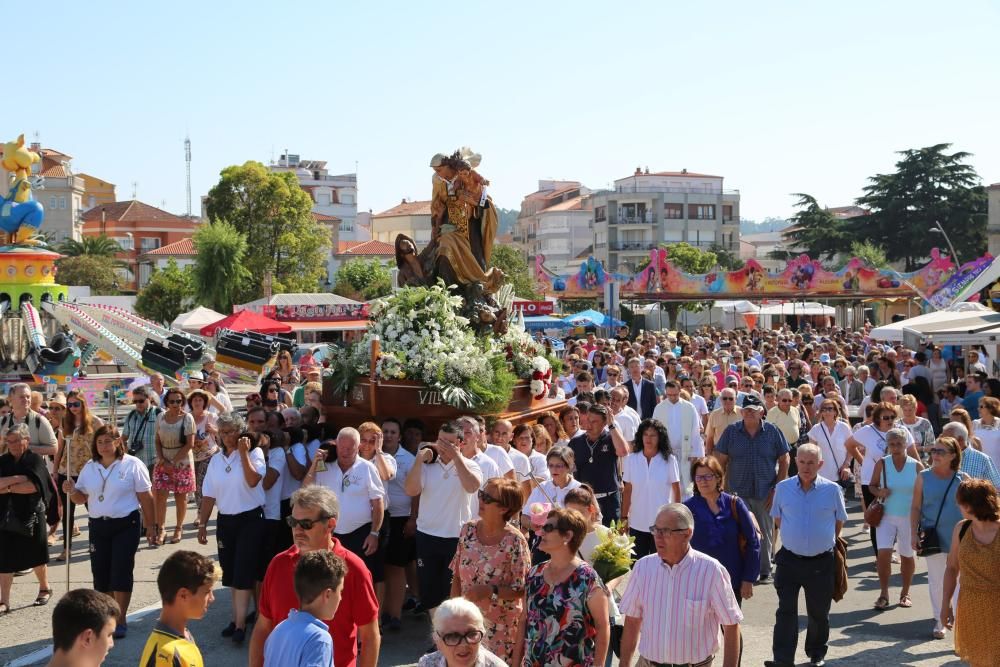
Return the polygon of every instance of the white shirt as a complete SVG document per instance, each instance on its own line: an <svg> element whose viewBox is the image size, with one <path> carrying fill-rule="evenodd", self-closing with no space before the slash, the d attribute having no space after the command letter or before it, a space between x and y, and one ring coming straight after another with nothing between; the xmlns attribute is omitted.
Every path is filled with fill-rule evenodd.
<svg viewBox="0 0 1000 667"><path fill-rule="evenodd" d="M823 464L818 474L833 482L840 482L839 470L848 462L849 455L846 448L846 440L852 436L850 426L841 420L837 420L832 430L828 430L822 421L813 426L808 433L809 439L821 449Z"/></svg>
<svg viewBox="0 0 1000 667"><path fill-rule="evenodd" d="M634 452L623 458L623 481L631 485L631 503L629 513L629 524L631 528L645 533L649 533L649 526L653 525L659 507L672 502L673 483L681 481L676 457L672 453L668 459L664 459L659 453L648 461L642 452Z"/></svg>
<svg viewBox="0 0 1000 667"><path fill-rule="evenodd" d="M635 411L627 407L614 416L616 426L627 443L634 440L635 434L641 421Z"/></svg>
<svg viewBox="0 0 1000 667"><path fill-rule="evenodd" d="M272 469L278 473L278 478L270 488L265 490L264 518L271 520L280 520L280 504L284 478L290 475L287 469L286 455L285 450L279 447L275 447L269 451L266 463L267 469Z"/></svg>
<svg viewBox="0 0 1000 667"><path fill-rule="evenodd" d="M510 471L515 469L510 455L502 447L491 444L487 444L484 453L492 459L499 469L502 477Z"/></svg>
<svg viewBox="0 0 1000 667"><path fill-rule="evenodd" d="M136 494L151 491L151 482L146 466L136 457L127 454L106 468L98 461L90 460L83 467L75 485L77 490L87 496L87 509L91 518L124 518L141 507Z"/></svg>
<svg viewBox="0 0 1000 667"><path fill-rule="evenodd" d="M578 488L583 484L574 478L570 478L569 482L562 488L557 487L554 482L550 480L541 484L533 489L522 509L522 514L529 516L531 515L530 508L533 503L549 503L551 498L555 503L557 507L564 507L564 500L566 495L572 490Z"/></svg>
<svg viewBox="0 0 1000 667"><path fill-rule="evenodd" d="M398 473L398 466L394 456L383 451L377 455L381 457L385 464L390 474L389 480L382 480L383 488L383 509L387 509L389 500L387 487L390 482L395 479ZM378 468L373 459L369 462L376 466L376 471L378 474Z"/></svg>
<svg viewBox="0 0 1000 667"><path fill-rule="evenodd" d="M301 487L302 481L294 478L289 470L288 475L283 475L280 481L281 486L280 499L283 500L289 499L293 493ZM311 459L307 461L307 453L305 445L301 443L295 443L288 447L286 459L286 469L287 467L287 456L293 457L297 463L308 469L311 463Z"/></svg>
<svg viewBox="0 0 1000 667"><path fill-rule="evenodd" d="M334 533L340 535L351 533L372 521L372 500L381 500L384 496L384 486L373 463L358 456L347 471L343 471L336 460L326 463L326 470L315 473L316 484L324 486L332 490L340 502L340 513Z"/></svg>
<svg viewBox="0 0 1000 667"><path fill-rule="evenodd" d="M865 451L861 469L861 483L865 485L869 484L872 478L876 462L887 455L886 433L879 432L873 424L860 429L853 434L853 438L865 447ZM907 439L906 448L913 444L912 436L907 429L902 429Z"/></svg>
<svg viewBox="0 0 1000 667"><path fill-rule="evenodd" d="M212 405L208 406L207 411L216 414L230 414L232 411L232 403L230 398L225 392L219 391L213 396L224 406L221 411L216 407Z"/></svg>
<svg viewBox="0 0 1000 667"><path fill-rule="evenodd" d="M638 653L649 661L672 663L698 663L719 652L719 626L739 624L743 618L733 592L729 574L718 561L691 548L687 555L675 566L666 565L655 553L636 562L619 606L624 615L641 619Z"/></svg>
<svg viewBox="0 0 1000 667"><path fill-rule="evenodd" d="M532 471L536 478L543 482L552 479L548 471L546 455L533 450L528 458L531 465Z"/></svg>
<svg viewBox="0 0 1000 667"><path fill-rule="evenodd" d="M482 480L480 485L480 489L484 489L489 479L496 479L502 477L496 464L486 453L478 451L472 459L479 465L482 471ZM479 507L479 500L478 495L473 495L470 499L470 513L473 518L478 517Z"/></svg>
<svg viewBox="0 0 1000 667"><path fill-rule="evenodd" d="M394 456L397 467L397 475L386 484L386 488L388 495L388 511L393 518L410 516L412 499L405 493L405 480L414 463L416 457L400 444Z"/></svg>
<svg viewBox="0 0 1000 667"><path fill-rule="evenodd" d="M507 455L508 458L516 475L516 481L521 482L530 480L531 465L527 457L512 446L506 450L501 447L493 445L488 445L486 452L496 463L497 459L493 452L495 451L494 447ZM503 468L498 462L498 467Z"/></svg>
<svg viewBox="0 0 1000 667"><path fill-rule="evenodd" d="M651 418L658 420L666 426L668 432L670 445L678 459L683 500L691 495L691 484L689 466L690 459L704 456L704 443L701 431L701 419L693 404L680 398L675 405L668 400L658 403ZM684 423L690 424L690 430L685 432Z"/></svg>
<svg viewBox="0 0 1000 667"><path fill-rule="evenodd" d="M993 460L994 464L1000 467L1000 424L995 423L991 426L982 425L982 421L978 419L973 421L973 435L979 438L981 443L982 452L988 455Z"/></svg>
<svg viewBox="0 0 1000 667"><path fill-rule="evenodd" d="M427 535L448 538L457 538L463 525L472 518L471 509L471 501L473 494L464 491L453 461L445 466L439 459L436 463L423 464L421 472L421 489L419 510L417 520L417 530ZM465 459L464 464L477 480L477 486L482 483L483 472L475 460Z"/></svg>
<svg viewBox="0 0 1000 667"><path fill-rule="evenodd" d="M703 416L709 413L708 407L704 397L696 393L691 397L690 402L694 405L699 415Z"/></svg>
<svg viewBox="0 0 1000 667"><path fill-rule="evenodd" d="M210 459L203 483L202 496L214 498L220 514L239 514L265 505L265 493L261 482L251 488L246 481L238 448L227 457L223 448ZM258 446L249 451L248 456L252 469L263 477L266 471L266 465L263 452Z"/></svg>

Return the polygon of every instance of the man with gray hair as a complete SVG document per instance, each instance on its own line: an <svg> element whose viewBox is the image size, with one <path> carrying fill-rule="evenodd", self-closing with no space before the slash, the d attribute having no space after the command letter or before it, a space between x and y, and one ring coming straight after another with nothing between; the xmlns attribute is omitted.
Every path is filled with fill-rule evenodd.
<svg viewBox="0 0 1000 667"><path fill-rule="evenodd" d="M949 422L942 429L942 436L952 437L958 442L961 453L961 461L959 470L966 473L973 478L990 480L996 488L1000 489L1000 472L990 456L981 451L969 446L968 431L964 424L956 422Z"/></svg>
<svg viewBox="0 0 1000 667"><path fill-rule="evenodd" d="M718 561L690 547L695 519L688 507L680 503L672 503L659 508L651 530L657 552L637 561L619 606L625 617L619 665L630 667L638 647L638 667L665 664L680 664L698 667L710 667L719 649L718 630L721 624L724 632L723 667L734 667L738 664L740 649L740 626L743 616L734 594L728 573Z"/></svg>
<svg viewBox="0 0 1000 667"><path fill-rule="evenodd" d="M326 549L343 559L347 566L341 602L334 617L326 623L333 638L335 667L345 667L355 664L359 667L376 667L381 642L378 624L378 605L370 573L361 558L344 548L334 535L340 513L340 505L334 492L324 486L312 485L297 490L291 497L292 513L288 520L293 529L294 546L276 556L269 565L260 591L258 616L251 639L249 661L250 667L264 667L264 644L275 627L300 605L294 591L294 571L301 554ZM357 649L360 642L360 657Z"/></svg>
<svg viewBox="0 0 1000 667"><path fill-rule="evenodd" d="M742 416L736 408L736 393L733 389L727 388L719 392L719 407L709 413L705 433L705 451L707 456L713 452L715 444L727 427L741 420Z"/></svg>
<svg viewBox="0 0 1000 667"><path fill-rule="evenodd" d="M779 601L773 635L772 651L774 659L765 662L765 667L790 667L794 666L798 634L798 602L800 589L804 590L808 620L805 650L813 666L825 665L829 634L829 614L835 587L835 548L847 515L840 486L818 474L822 464L822 450L812 442L799 445L796 455L797 474L777 484L770 513L780 534L782 547L775 556L777 568L774 582Z"/></svg>

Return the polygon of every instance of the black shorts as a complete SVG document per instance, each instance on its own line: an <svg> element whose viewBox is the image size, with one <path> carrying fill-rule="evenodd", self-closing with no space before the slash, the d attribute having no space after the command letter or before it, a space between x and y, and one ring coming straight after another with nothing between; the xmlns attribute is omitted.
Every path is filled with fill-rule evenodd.
<svg viewBox="0 0 1000 667"><path fill-rule="evenodd" d="M384 581L384 550L380 541L380 547L372 554L367 556L364 552L364 543L370 534L372 524L369 522L354 531L344 534L334 534L344 548L353 553L363 560L371 575L373 583L379 583Z"/></svg>
<svg viewBox="0 0 1000 667"><path fill-rule="evenodd" d="M135 510L129 515L119 518L89 518L89 536L90 562L95 590L106 593L116 592L132 592L135 557L139 547L141 532L140 510Z"/></svg>
<svg viewBox="0 0 1000 667"><path fill-rule="evenodd" d="M397 567L405 567L416 560L416 543L414 535L409 537L404 536L404 528L410 517L390 517L389 522L389 532L388 545L384 564Z"/></svg>
<svg viewBox="0 0 1000 667"><path fill-rule="evenodd" d="M262 508L256 508L242 513L229 515L225 514L218 514L216 534L219 560L222 570L222 585L241 590L252 590L257 580L261 561L264 556L262 549L266 527Z"/></svg>

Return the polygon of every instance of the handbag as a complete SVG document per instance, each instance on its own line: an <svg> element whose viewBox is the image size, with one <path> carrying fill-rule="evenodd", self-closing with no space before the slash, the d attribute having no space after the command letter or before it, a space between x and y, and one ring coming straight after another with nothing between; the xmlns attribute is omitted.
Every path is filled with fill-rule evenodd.
<svg viewBox="0 0 1000 667"><path fill-rule="evenodd" d="M738 547L741 557L745 560L748 547L748 539L743 533L740 521L740 515L738 511L737 498L734 494L731 498L731 511L732 517L737 526L737 537ZM762 536L758 523L753 513L749 513L752 525L759 543Z"/></svg>
<svg viewBox="0 0 1000 667"><path fill-rule="evenodd" d="M954 475L949 484L942 498L936 518L933 527L922 526L918 534L918 542L917 555L925 557L938 554L942 552L939 536L937 530L938 523L950 489L958 475Z"/></svg>
<svg viewBox="0 0 1000 667"><path fill-rule="evenodd" d="M34 537L39 521L39 510L38 506L33 510L27 520L20 519L14 509L12 502L8 501L6 509L0 521L0 532L6 532L27 537Z"/></svg>
<svg viewBox="0 0 1000 667"><path fill-rule="evenodd" d="M884 515L884 504L882 499L877 498L867 506L864 515L865 519L865 523L871 527L877 527L881 522ZM883 467L882 471L883 483L883 488L887 488L886 469L887 464L885 460L889 457L882 458Z"/></svg>

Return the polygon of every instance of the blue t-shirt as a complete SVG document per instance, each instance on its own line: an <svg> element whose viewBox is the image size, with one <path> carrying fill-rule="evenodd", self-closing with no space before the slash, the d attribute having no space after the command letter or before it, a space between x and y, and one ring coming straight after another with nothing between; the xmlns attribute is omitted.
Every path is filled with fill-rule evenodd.
<svg viewBox="0 0 1000 667"><path fill-rule="evenodd" d="M982 390L974 392L968 392L962 400L962 405L969 413L970 417L974 420L979 419L979 401L986 395Z"/></svg>
<svg viewBox="0 0 1000 667"><path fill-rule="evenodd" d="M264 662L268 667L331 667L333 659L333 641L327 625L308 612L293 609L285 620L279 623L266 640Z"/></svg>

